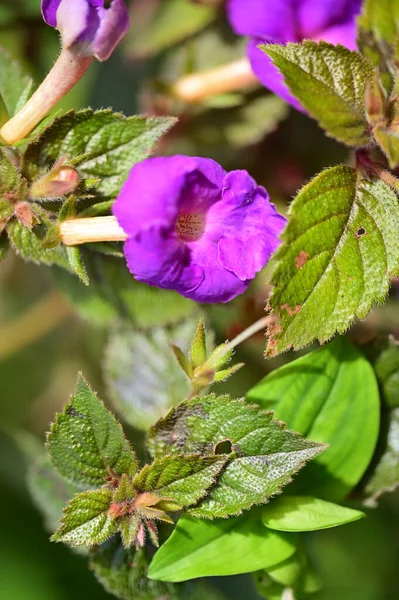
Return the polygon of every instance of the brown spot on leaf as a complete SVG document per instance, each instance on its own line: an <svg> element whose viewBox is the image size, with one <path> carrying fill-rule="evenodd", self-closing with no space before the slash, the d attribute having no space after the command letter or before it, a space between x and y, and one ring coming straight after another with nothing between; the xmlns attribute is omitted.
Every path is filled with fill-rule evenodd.
<svg viewBox="0 0 399 600"><path fill-rule="evenodd" d="M295 308L291 308L287 303L280 306L280 310L286 310L289 316L293 316L298 313L301 309L301 305L296 305Z"/></svg>
<svg viewBox="0 0 399 600"><path fill-rule="evenodd" d="M296 258L295 263L295 267L298 269L302 268L309 258L309 254L305 251L301 250L303 251L300 251Z"/></svg>
<svg viewBox="0 0 399 600"><path fill-rule="evenodd" d="M78 411L72 406L71 405L67 407L65 412L70 416L78 418L85 418L85 415L82 413Z"/></svg>
<svg viewBox="0 0 399 600"><path fill-rule="evenodd" d="M359 239L364 236L367 235L367 232L365 228L363 227L359 227L361 228L358 228L355 234L356 238Z"/></svg>

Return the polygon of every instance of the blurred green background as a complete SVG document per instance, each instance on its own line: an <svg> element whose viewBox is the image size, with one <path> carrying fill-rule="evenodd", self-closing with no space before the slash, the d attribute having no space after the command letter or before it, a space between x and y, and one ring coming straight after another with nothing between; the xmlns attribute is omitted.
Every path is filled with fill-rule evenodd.
<svg viewBox="0 0 399 600"><path fill-rule="evenodd" d="M306 179L325 167L348 159L345 149L326 137L309 118L286 110L281 103L259 88L221 98L204 106L186 106L172 97L168 87L178 76L243 56L243 41L234 37L225 21L221 2L204 2L207 6L185 0L132 0L132 29L126 40L107 63L93 65L89 73L61 103L64 109L90 106L94 108L109 107L125 113L176 114L181 121L158 149L163 153L185 152L216 158L227 168L247 168L259 183L266 186L281 210ZM11 254L0 266L0 600L80 600L109 598L88 570L85 559L62 545L50 544L41 515L33 504L25 483L26 463L21 447L21 432L28 432L42 442L49 423L73 390L78 370L82 370L105 400L107 395L101 369L108 333L105 327L95 327L77 315L72 306L56 289L50 269L26 264ZM368 518L348 526L315 534L308 541L311 555L325 585L313 598L327 600L388 600L398 598L399 530L399 494L386 496L378 510L368 510ZM58 34L41 21L39 0L0 0L0 42L39 82L56 58L59 48ZM267 274L259 277L247 294L236 302L208 310L208 317L221 341L232 336L263 314ZM236 396L241 395L269 370L289 359L289 355L267 362L262 358L263 335L245 345L236 355L248 365L240 374L225 384L224 389ZM399 332L399 322L396 297L394 292L389 304L374 311L365 324L354 329L353 335L363 340L381 331ZM214 582L228 599L257 598L250 579L242 577ZM168 15L165 5L173 8Z"/></svg>

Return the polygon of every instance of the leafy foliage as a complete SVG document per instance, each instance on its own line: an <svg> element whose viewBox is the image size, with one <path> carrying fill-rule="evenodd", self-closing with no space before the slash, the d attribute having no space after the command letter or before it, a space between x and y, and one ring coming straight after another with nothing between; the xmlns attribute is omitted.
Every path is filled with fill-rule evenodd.
<svg viewBox="0 0 399 600"><path fill-rule="evenodd" d="M272 566L286 559L295 552L294 541L286 536L269 531L263 527L258 512L251 511L250 513L237 517L209 522L186 515L180 518L172 534L157 552L150 566L148 575L152 579L175 582L184 581L191 578L207 576L238 574Z"/></svg>
<svg viewBox="0 0 399 600"><path fill-rule="evenodd" d="M363 476L373 456L379 434L380 405L377 382L371 366L361 353L344 338L337 338L325 347L293 361L274 371L248 392L247 399L256 402L264 409L274 409L276 418L288 422L292 428L309 438L329 444L328 448L309 465L294 484L299 486L300 493L311 493L325 499L339 501L347 495Z"/></svg>
<svg viewBox="0 0 399 600"><path fill-rule="evenodd" d="M369 344L364 348L373 364L383 395L384 400L387 405L391 407L399 407L399 342L392 336L378 340L373 345Z"/></svg>
<svg viewBox="0 0 399 600"><path fill-rule="evenodd" d="M389 277L399 272L399 246L397 234L399 227L398 201L395 193L381 180L357 179L356 171L350 167L339 166L324 171L303 188L291 205L289 222L282 236L283 242L276 255L278 264L273 276L274 287L269 302L274 321L269 328L270 337L267 352L270 357L291 347L299 348L316 339L324 343L337 332L342 333L348 328L356 317L364 318L375 302L383 302L389 289Z"/></svg>
<svg viewBox="0 0 399 600"><path fill-rule="evenodd" d="M23 170L29 179L33 180L44 174L52 165L66 155L73 159L83 177L92 181L97 181L94 187L99 197L115 197L133 165L147 157L158 140L175 122L173 118L161 117L157 118L135 117L126 118L122 115L106 110L93 112L90 108L76 112L72 111L58 118L39 136L38 140L29 145L24 156L24 165Z"/></svg>
<svg viewBox="0 0 399 600"><path fill-rule="evenodd" d="M368 503L374 504L382 494L393 491L399 487L399 407L390 411L387 439L383 453L372 475L367 484L366 493L370 496Z"/></svg>
<svg viewBox="0 0 399 600"><path fill-rule="evenodd" d="M262 510L262 521L265 526L274 530L291 532L298 531L310 531L334 527L357 520L365 516L362 512L313 497L303 496L285 496L274 499L267 507Z"/></svg>
<svg viewBox="0 0 399 600"><path fill-rule="evenodd" d="M306 462L324 449L322 444L307 441L289 430L285 430L282 424L272 420L272 414L260 410L256 405L247 405L241 400L232 400L226 396L217 397L212 394L202 399L196 398L184 402L162 419L150 430L148 444L150 450L154 456L160 456L166 453L195 452L210 454L218 450L218 445L225 441L229 442L232 452L231 458L218 480L217 484L199 505L189 510L193 515L204 517L226 517L233 514L238 514L254 504L266 502L270 496L279 492L281 488L291 481L292 475L304 466Z"/></svg>
<svg viewBox="0 0 399 600"><path fill-rule="evenodd" d="M48 434L48 450L52 462L60 474L73 483L85 486L101 486L112 472L121 475L125 473L133 476L137 470L137 462L135 456L123 434L121 427L96 396L80 374L76 391L62 413L58 415Z"/></svg>
<svg viewBox="0 0 399 600"><path fill-rule="evenodd" d="M19 111L25 104L29 98L33 90L33 81L23 70L20 63L13 60L6 50L0 47L0 84L1 96L3 97L8 113L10 117Z"/></svg>
<svg viewBox="0 0 399 600"><path fill-rule="evenodd" d="M358 147L366 145L370 140L364 105L365 88L366 82L376 76L372 65L365 57L342 46L334 46L325 42L316 43L308 40L300 44L288 43L287 45L271 44L261 46L262 50L267 54L282 73L289 88L309 112L331 136L348 145Z"/></svg>

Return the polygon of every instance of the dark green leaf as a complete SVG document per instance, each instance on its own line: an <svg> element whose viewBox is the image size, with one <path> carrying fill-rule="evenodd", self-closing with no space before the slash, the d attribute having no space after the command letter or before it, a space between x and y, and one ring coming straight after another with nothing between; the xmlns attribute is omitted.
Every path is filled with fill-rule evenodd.
<svg viewBox="0 0 399 600"><path fill-rule="evenodd" d="M389 428L387 436L386 446L380 459L366 487L366 492L371 498L367 501L372 504L384 493L393 491L398 488L399 484L399 407L390 411L389 420Z"/></svg>
<svg viewBox="0 0 399 600"><path fill-rule="evenodd" d="M35 227L31 230L18 221L14 220L7 225L7 232L12 247L16 252L20 256L24 259L39 264L41 263L49 266L55 264L65 269L70 270L69 262L65 246L58 246L54 248L44 248L42 244L45 234L43 236L41 227Z"/></svg>
<svg viewBox="0 0 399 600"><path fill-rule="evenodd" d="M114 534L116 533L118 525L108 514L108 510L112 499L112 491L106 488L102 488L97 490L90 490L79 494L74 497L65 508L60 527L52 537L52 541L61 541L69 544L75 546L85 545L89 547L94 545L101 544Z"/></svg>
<svg viewBox="0 0 399 600"><path fill-rule="evenodd" d="M4 150L0 150L0 200L6 194L12 193L17 191L21 181L21 178L16 167L8 158ZM1 49L0 51L0 58L1 56ZM2 218L0 213L0 219ZM1 66L0 69L1 72Z"/></svg>
<svg viewBox="0 0 399 600"><path fill-rule="evenodd" d="M227 396L218 397L210 395L203 398L196 398L184 402L153 426L149 434L148 445L153 455L161 456L167 453L188 453L213 454L216 447L225 441L229 441L234 454L208 496L197 506L189 511L196 515L209 518L226 516L239 513L255 504L265 503L271 495L278 493L291 479L292 475L304 466L306 462L324 449L323 445L305 440L297 434L285 429L283 424L272 420L272 414L261 410L255 405L249 405L240 400L232 400Z"/></svg>
<svg viewBox="0 0 399 600"><path fill-rule="evenodd" d="M147 579L148 559L145 549L136 552L134 548L127 550L123 547L117 535L104 544L94 548L90 552L90 567L99 581L109 593L114 595L122 600L161 600L162 598L170 600L180 600L179 587L169 584L152 581Z"/></svg>
<svg viewBox="0 0 399 600"><path fill-rule="evenodd" d="M342 506L316 498L308 496L281 496L272 500L262 511L262 521L265 526L274 530L290 532L311 531L334 527L355 521L365 516L363 512Z"/></svg>
<svg viewBox="0 0 399 600"><path fill-rule="evenodd" d="M137 470L137 461L124 435L120 425L97 397L80 374L76 391L62 413L57 415L56 421L52 424L48 438L48 448L51 460L61 475L76 484L86 486L101 486L110 473L134 475Z"/></svg>
<svg viewBox="0 0 399 600"><path fill-rule="evenodd" d="M340 501L358 483L371 461L379 435L380 405L377 383L372 367L362 354L343 337L338 337L327 346L298 359L274 371L248 392L248 399L259 404L262 409L275 409L275 418L284 420L295 430L308 438L328 443L329 447L298 478L303 480L303 493L311 493L329 500Z"/></svg>
<svg viewBox="0 0 399 600"><path fill-rule="evenodd" d="M33 81L23 70L20 64L12 58L4 49L0 48L0 92L3 98L10 117L20 110L26 103L33 90Z"/></svg>
<svg viewBox="0 0 399 600"><path fill-rule="evenodd" d="M274 287L269 302L272 315L275 319L269 329L268 355L272 356L291 347L299 348L317 339L324 343L337 332L342 333L350 326L356 317L362 319L367 315L374 303L384 301L390 284L390 276L399 273L399 210L397 195L381 180L357 180L356 170L345 166L338 166L323 172L303 188L291 205L288 225L282 235L283 242L276 254L278 264L272 279Z"/></svg>
<svg viewBox="0 0 399 600"><path fill-rule="evenodd" d="M286 559L295 552L294 538L269 531L263 527L257 512L252 512L242 516L210 522L184 515L179 520L172 534L157 552L149 568L148 576L152 579L177 582L199 577L236 574L250 572L259 569L270 567Z"/></svg>
<svg viewBox="0 0 399 600"><path fill-rule="evenodd" d="M111 335L104 363L106 380L110 396L115 408L132 426L146 430L174 404L180 403L189 393L189 381L176 362L170 345L172 341L187 350L194 330L196 322L193 318L170 330L155 328L145 334L125 327L117 330Z"/></svg>
<svg viewBox="0 0 399 600"><path fill-rule="evenodd" d="M156 460L150 465L146 465L134 479L133 484L139 492L151 492L158 496L172 501L181 507L190 506L205 496L207 491L215 482L217 477L226 463L228 456L224 455L209 456L187 455L177 456L167 456Z"/></svg>
<svg viewBox="0 0 399 600"><path fill-rule="evenodd" d="M336 46L323 42L317 43L309 40L299 44L290 42L286 45L274 44L262 45L261 48L271 59L284 76L288 87L301 103L326 131L329 135L350 146L360 147L366 145L370 140L369 128L365 114L364 100L366 83L376 75L371 63L365 57L342 46Z"/></svg>
<svg viewBox="0 0 399 600"><path fill-rule="evenodd" d="M94 112L89 108L76 113L72 111L55 120L43 133L37 141L28 146L24 160L24 173L32 180L46 173L56 161L67 155L72 159L77 159L75 163L83 178L101 180L93 188L100 197L115 197L119 191L133 165L147 157L151 153L156 142L174 124L175 120L167 117L149 118L136 116L127 118L110 110L103 110Z"/></svg>

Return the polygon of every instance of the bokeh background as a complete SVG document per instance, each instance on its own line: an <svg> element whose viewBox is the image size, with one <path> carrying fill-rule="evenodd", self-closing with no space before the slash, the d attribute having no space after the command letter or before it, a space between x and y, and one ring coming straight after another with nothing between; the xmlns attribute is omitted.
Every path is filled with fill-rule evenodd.
<svg viewBox="0 0 399 600"><path fill-rule="evenodd" d="M94 65L87 75L61 103L61 108L109 107L127 114L175 114L181 120L157 149L162 154L183 153L214 157L227 169L246 168L268 191L283 211L299 187L322 168L351 159L344 148L326 137L311 120L291 110L258 86L213 99L199 105L186 105L172 96L171 85L179 76L243 57L245 41L234 36L225 19L221 1L161 0L133 0L130 4L132 27L126 40L107 63ZM41 446L49 423L73 390L77 372L81 369L106 401L109 393L102 371L109 334L110 317L90 319L90 305L80 312L58 289L59 281L51 269L23 263L16 255L9 255L0 268L0 600L80 600L109 598L88 570L86 559L60 544L50 544L42 516L33 503L26 484L26 469L36 444ZM367 510L368 518L348 526L315 534L309 541L311 555L325 585L313 598L320 600L390 600L398 597L399 533L399 494L386 495L378 510ZM40 0L0 0L0 45L19 61L39 83L59 53L59 35L41 21ZM262 315L267 291L267 273L262 274L243 297L229 305L209 308L207 317L220 341L230 338ZM262 334L244 345L236 356L248 366L219 389L238 396L290 355L267 362L262 358L263 340ZM354 328L352 335L363 341L381 332L399 333L398 295L394 285L389 303L374 310L366 322ZM248 576L214 581L223 598L253 600L258 597ZM140 314L134 326L140 329Z"/></svg>

